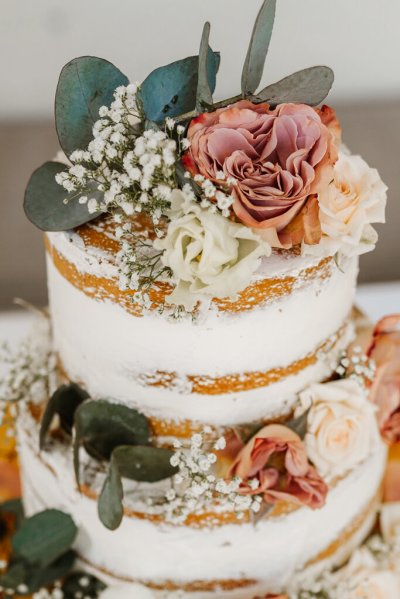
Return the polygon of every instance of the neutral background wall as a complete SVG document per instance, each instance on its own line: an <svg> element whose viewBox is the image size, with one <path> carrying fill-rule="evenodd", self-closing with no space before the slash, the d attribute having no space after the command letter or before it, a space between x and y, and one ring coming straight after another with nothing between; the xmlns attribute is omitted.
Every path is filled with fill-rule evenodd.
<svg viewBox="0 0 400 599"><path fill-rule="evenodd" d="M216 98L228 97L238 91L242 65L253 21L260 4L258 0L98 0L0 0L0 307L9 306L15 295L40 303L46 301L43 251L40 234L25 221L21 208L24 187L31 171L54 154L58 147L52 121L53 99L59 71L66 62L75 56L90 54L105 57L113 62L133 80L141 81L155 67L197 52L203 22L207 19L212 22L212 46L223 54ZM400 17L400 0L338 0L278 0L277 17L263 82L272 82L296 70L315 64L328 64L335 70L336 82L328 101L336 107L343 126L345 139L352 150L363 154L369 163L377 167L390 189L387 226L379 228L381 237L377 250L362 259L362 280L400 279L400 158L399 149L400 129L400 37L397 30Z"/></svg>

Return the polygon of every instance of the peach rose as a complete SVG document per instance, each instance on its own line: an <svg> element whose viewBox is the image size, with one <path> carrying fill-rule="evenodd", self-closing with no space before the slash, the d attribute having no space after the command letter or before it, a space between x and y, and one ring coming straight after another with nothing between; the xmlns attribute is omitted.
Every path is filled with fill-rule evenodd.
<svg viewBox="0 0 400 599"><path fill-rule="evenodd" d="M316 194L332 180L333 166L337 159L340 128L333 110L326 106L319 110L303 104L280 104L272 111L267 103L256 104L243 100L228 107L219 109L214 112L201 114L190 123L187 135L191 145L183 160L186 167L192 174L199 173L215 183L221 183L221 171L226 182L232 177L237 183L231 187L234 200L233 209L238 219L250 227L257 229L271 245L279 247L290 247L303 241L309 244L319 243L321 235L318 204Z"/></svg>
<svg viewBox="0 0 400 599"><path fill-rule="evenodd" d="M371 389L371 399L378 407L378 420L383 438L390 444L400 440L400 313L382 318L377 324L374 330L371 343L366 353L375 363L377 368L375 377Z"/></svg>
<svg viewBox="0 0 400 599"><path fill-rule="evenodd" d="M286 426L277 424L272 424L264 427L254 435L238 454L229 472L229 476L237 476L242 479L241 492L245 494L262 494L265 502L273 504L281 500L308 506L314 509L324 505L328 487L313 467L309 464L304 444L298 435Z"/></svg>

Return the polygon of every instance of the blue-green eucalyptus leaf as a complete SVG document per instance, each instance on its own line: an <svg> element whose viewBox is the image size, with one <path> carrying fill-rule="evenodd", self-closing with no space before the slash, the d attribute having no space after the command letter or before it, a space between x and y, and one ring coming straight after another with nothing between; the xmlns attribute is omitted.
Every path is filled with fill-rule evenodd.
<svg viewBox="0 0 400 599"><path fill-rule="evenodd" d="M98 513L100 520L107 529L114 530L118 528L123 518L123 489L121 477L117 462L112 455L109 467L98 501Z"/></svg>
<svg viewBox="0 0 400 599"><path fill-rule="evenodd" d="M48 402L42 417L39 436L39 440L40 448L43 449L47 434L55 415L59 415L61 427L67 434L71 434L76 410L89 396L87 392L74 383L66 385L62 385L55 390Z"/></svg>
<svg viewBox="0 0 400 599"><path fill-rule="evenodd" d="M315 66L298 71L267 87L257 93L257 99L267 101L272 105L288 102L299 103L304 103L313 106L320 104L328 94L332 86L334 79L334 73L328 66Z"/></svg>
<svg viewBox="0 0 400 599"><path fill-rule="evenodd" d="M156 69L145 79L141 86L140 95L146 119L159 123L167 117L174 117L193 110L196 104L199 60L198 56L192 56ZM219 53L213 51L209 47L208 51L207 64L208 82L211 92L215 90L217 72L219 67L220 58Z"/></svg>
<svg viewBox="0 0 400 599"><path fill-rule="evenodd" d="M119 86L129 84L128 79L118 68L106 60L91 56L83 56L72 60L63 67L60 75L56 92L55 107L56 128L61 146L68 157L77 149L85 149L93 137L92 128L94 123L99 117L98 112L100 107L104 105L109 106L113 99L113 92Z"/></svg>
<svg viewBox="0 0 400 599"><path fill-rule="evenodd" d="M251 38L244 64L242 73L241 84L242 92L245 97L254 94L260 83L271 38L274 23L276 6L276 0L264 0L256 19L253 29Z"/></svg>
<svg viewBox="0 0 400 599"><path fill-rule="evenodd" d="M46 162L31 175L25 192L24 203L25 216L36 226L43 231L62 231L72 229L92 220L101 214L101 212L89 213L87 205L79 203L73 192L69 193L55 181L55 176L67 169L66 165L58 162ZM87 191L90 196L100 201L103 195L100 191ZM63 202L67 198L67 203Z"/></svg>
<svg viewBox="0 0 400 599"><path fill-rule="evenodd" d="M196 103L196 112L202 112L207 106L211 106L213 101L212 94L208 79L208 55L210 28L210 22L204 24L200 46L199 55L198 80L197 86Z"/></svg>
<svg viewBox="0 0 400 599"><path fill-rule="evenodd" d="M21 526L12 539L12 544L13 554L31 564L44 568L53 562L70 549L77 533L77 528L71 517L67 514L61 511L54 509L50 509L40 512L29 518L25 519Z"/></svg>

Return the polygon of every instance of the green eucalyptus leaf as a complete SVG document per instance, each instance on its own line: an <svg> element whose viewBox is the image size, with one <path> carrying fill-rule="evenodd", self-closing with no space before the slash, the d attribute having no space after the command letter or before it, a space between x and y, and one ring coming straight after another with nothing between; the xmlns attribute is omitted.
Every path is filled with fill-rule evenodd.
<svg viewBox="0 0 400 599"><path fill-rule="evenodd" d="M23 504L20 498L11 499L4 502L0 504L0 514L9 514L15 517L15 524L16 528L19 528L25 517Z"/></svg>
<svg viewBox="0 0 400 599"><path fill-rule="evenodd" d="M29 518L25 519L21 526L12 539L12 546L14 555L18 558L22 558L30 564L44 568L53 562L66 552L71 546L77 534L77 528L72 519L69 515L61 511L53 509L50 509L36 514Z"/></svg>
<svg viewBox="0 0 400 599"><path fill-rule="evenodd" d="M260 520L261 520L269 513L273 506L273 504L269 504L263 501L258 512L257 513L251 512L251 517L252 523L255 527Z"/></svg>
<svg viewBox="0 0 400 599"><path fill-rule="evenodd" d="M74 464L76 477L79 485L79 449L82 444L88 453L93 457L100 460L109 459L113 450L120 445L144 445L148 443L150 432L147 418L133 408L103 400L90 400L79 406L75 414Z"/></svg>
<svg viewBox="0 0 400 599"><path fill-rule="evenodd" d="M178 469L170 464L170 460L174 453L172 450L157 447L147 446L119 446L113 452L113 459L117 464L122 477L142 482L156 482L170 477L177 473Z"/></svg>
<svg viewBox="0 0 400 599"><path fill-rule="evenodd" d="M202 194L202 191L199 185L191 178L186 178L185 175L186 170L181 161L176 164L176 178L180 188L187 184L191 187L196 197L200 198Z"/></svg>
<svg viewBox="0 0 400 599"><path fill-rule="evenodd" d="M122 502L123 498L123 489L121 477L117 462L114 458L114 454L112 455L107 475L104 482L98 502L98 514L101 521L105 527L111 530L114 530L118 528L123 518L123 506Z"/></svg>
<svg viewBox="0 0 400 599"><path fill-rule="evenodd" d="M31 566L24 581L28 588L27 594L35 593L42 588L48 587L56 581L65 576L72 570L76 559L76 554L74 550L69 550L50 564L45 567L33 567Z"/></svg>
<svg viewBox="0 0 400 599"><path fill-rule="evenodd" d="M167 117L175 117L183 113L189 112L195 108L198 77L199 56L192 56L155 69L143 82L140 91L140 95L146 118L157 123L161 122ZM217 72L219 67L220 55L208 48L207 64L208 82L211 92L215 89Z"/></svg>
<svg viewBox="0 0 400 599"><path fill-rule="evenodd" d="M242 94L246 96L254 94L260 83L262 76L265 62L272 34L275 16L276 0L264 0L256 19L253 29L251 38L243 68L241 82Z"/></svg>
<svg viewBox="0 0 400 599"><path fill-rule="evenodd" d="M129 84L128 78L111 63L101 58L90 56L83 56L72 60L63 67L60 75L56 92L55 109L56 128L61 146L68 158L74 150L86 148L93 137L92 131L93 125L98 119L99 108L104 105L109 106L113 99L113 93L118 86Z"/></svg>
<svg viewBox="0 0 400 599"><path fill-rule="evenodd" d="M75 383L70 384L60 386L53 394L48 402L41 421L39 440L40 440L40 448L43 449L47 434L55 415L59 416L62 429L68 434L71 434L74 421L75 410L89 397L89 394Z"/></svg>
<svg viewBox="0 0 400 599"><path fill-rule="evenodd" d="M66 165L58 162L46 162L31 175L25 192L24 203L25 216L36 226L43 231L62 231L72 229L96 218L102 212L89 213L87 205L79 203L74 196L75 192L67 193L65 189L55 181L55 175L66 170ZM95 197L99 202L103 196L102 192L88 190L90 197ZM63 202L66 198L67 203Z"/></svg>
<svg viewBox="0 0 400 599"><path fill-rule="evenodd" d="M208 66L210 23L206 22L204 25L202 35L199 53L198 80L197 84L196 105L196 111L200 113L207 107L212 105L213 100L209 82L208 71Z"/></svg>
<svg viewBox="0 0 400 599"><path fill-rule="evenodd" d="M276 105L287 102L300 103L304 103L312 106L317 105L323 101L328 94L332 86L334 79L334 73L328 66L314 66L297 72L284 78L278 82L270 85L257 93L257 100L267 101L272 105Z"/></svg>
<svg viewBox="0 0 400 599"><path fill-rule="evenodd" d="M307 432L308 424L308 416L311 408L306 409L301 415L286 422L285 425L292 430L303 440Z"/></svg>
<svg viewBox="0 0 400 599"><path fill-rule="evenodd" d="M64 599L75 599L80 596L96 599L101 591L105 589L106 585L94 576L82 571L74 571L66 577L62 585L63 595ZM83 577L85 580L85 587L81 583Z"/></svg>
<svg viewBox="0 0 400 599"><path fill-rule="evenodd" d="M98 512L100 520L107 528L114 530L119 527L123 517L123 494L122 477L141 482L156 482L172 476L177 472L177 468L170 465L170 460L174 452L167 449L148 446L136 446L126 445L115 448L112 454L109 467L98 502Z"/></svg>
<svg viewBox="0 0 400 599"><path fill-rule="evenodd" d="M7 589L12 589L16 590L19 585L25 584L28 576L29 569L29 565L25 561L21 560L16 560L11 563L8 567L7 571L0 575L0 587Z"/></svg>

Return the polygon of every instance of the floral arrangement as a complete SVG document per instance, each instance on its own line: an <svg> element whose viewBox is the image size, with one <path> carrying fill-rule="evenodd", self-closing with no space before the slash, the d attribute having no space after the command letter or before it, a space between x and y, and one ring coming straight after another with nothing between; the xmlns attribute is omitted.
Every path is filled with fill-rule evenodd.
<svg viewBox="0 0 400 599"><path fill-rule="evenodd" d="M275 17L275 0L264 0L257 17L243 68L240 95L214 103L213 97L220 56L209 47L210 23L205 23L198 56L193 56L154 70L141 84L131 83L115 66L100 58L82 57L69 62L62 71L56 93L56 128L67 163L48 162L33 173L25 194L25 209L30 220L43 230L66 230L107 214L114 220L121 248L117 256L121 289L128 289L145 308L150 306L147 291L162 280L172 287L167 303L190 312L204 298L233 298L248 285L261 262L273 252L299 247L303 253L351 256L372 250L378 238L370 223L383 222L387 189L376 171L341 145L341 130L334 111L325 105L319 108L333 82L333 72L327 67L310 67L259 90ZM144 239L135 233L133 221L140 216L147 219L148 238Z"/></svg>

